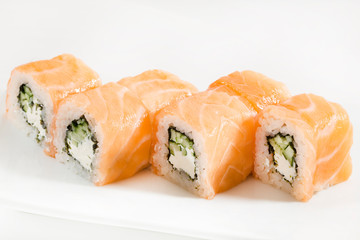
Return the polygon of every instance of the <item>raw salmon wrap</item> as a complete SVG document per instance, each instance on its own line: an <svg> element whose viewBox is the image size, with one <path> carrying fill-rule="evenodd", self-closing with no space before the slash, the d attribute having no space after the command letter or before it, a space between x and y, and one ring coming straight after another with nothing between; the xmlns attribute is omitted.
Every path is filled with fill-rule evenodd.
<svg viewBox="0 0 360 240"><path fill-rule="evenodd" d="M122 85L128 88L137 96L141 99L144 104L149 111L151 120L153 120L154 114L159 110L170 104L171 102L185 98L198 91L193 85L180 79L175 75L168 72L163 71L159 70L150 70L142 73L136 76L132 77L127 77L120 80L118 84Z"/></svg>
<svg viewBox="0 0 360 240"><path fill-rule="evenodd" d="M246 105L257 112L261 111L265 106L279 103L279 102L289 98L290 96L289 90L287 88L283 83L274 80L262 74L252 71L247 70L240 72L237 71L233 73L219 79L210 85L209 89L217 89L217 91L224 91L231 95L239 96Z"/></svg>
<svg viewBox="0 0 360 240"><path fill-rule="evenodd" d="M141 101L127 88L115 83L109 83L92 90L66 98L59 107L55 122L56 126L54 144L57 150L56 158L60 161L66 164L80 175L91 180L96 185L102 185L110 183L114 181L130 177L148 165L151 136L151 125L149 115L147 110Z"/></svg>
<svg viewBox="0 0 360 240"><path fill-rule="evenodd" d="M241 81L244 88L241 96L231 89L221 84L212 87L207 91L195 94L182 100L178 101L159 111L156 116L154 125L155 131L152 149L151 162L155 173L164 177L203 198L212 199L218 193L230 189L244 180L253 170L253 157L255 133L255 117L257 113L253 105L261 105L257 101L263 97L272 98L273 103L288 97L289 93L283 84L265 78L261 75L253 75L250 81L241 79L233 79L233 84ZM272 93L277 91L284 93L273 98ZM261 97L252 97L254 93L253 87ZM278 84L271 87L267 86L268 81ZM279 88L278 90L272 88Z"/></svg>
<svg viewBox="0 0 360 240"><path fill-rule="evenodd" d="M347 180L351 174L352 168L351 158L349 153L353 140L353 130L346 111L338 104L326 101L324 98L310 94L301 94L293 97L283 102L277 106L268 106L257 116L256 145L255 164L254 168L255 176L264 182L274 186L290 193L298 200L303 201L308 201L312 196L315 191L319 191L333 185Z"/></svg>
<svg viewBox="0 0 360 240"><path fill-rule="evenodd" d="M54 153L49 152L52 139L51 135L53 118L56 111L61 100L70 95L88 90L97 87L101 85L101 81L97 73L84 64L82 61L69 54L63 54L52 59L33 62L18 67L13 70L7 87L6 108L8 118L15 122L15 124L23 128L39 142L44 148L46 153L54 156Z"/></svg>

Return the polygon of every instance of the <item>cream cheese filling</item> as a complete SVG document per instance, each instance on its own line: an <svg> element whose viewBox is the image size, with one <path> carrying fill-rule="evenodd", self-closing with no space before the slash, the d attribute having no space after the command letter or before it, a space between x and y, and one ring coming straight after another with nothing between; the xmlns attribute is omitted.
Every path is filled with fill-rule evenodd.
<svg viewBox="0 0 360 240"><path fill-rule="evenodd" d="M196 159L194 155L194 150L192 149L185 148L186 154L184 156L183 151L175 149L174 152L173 150L174 155L171 154L169 158L170 163L172 164L174 168L183 170L186 173L193 179L195 178L195 161Z"/></svg>
<svg viewBox="0 0 360 240"><path fill-rule="evenodd" d="M76 144L68 138L66 140L69 146L70 146L69 151L69 152L72 156L74 158L86 169L91 172L92 171L92 167L91 166L95 156L93 148L94 143L91 139L89 135L81 141Z"/></svg>
<svg viewBox="0 0 360 240"><path fill-rule="evenodd" d="M295 163L292 167L290 163L285 157L284 157L282 153L275 152L274 157L275 160L277 164L275 167L276 170L283 175L284 179L292 183L297 174L295 166Z"/></svg>
<svg viewBox="0 0 360 240"><path fill-rule="evenodd" d="M37 106L40 104L38 99L34 96L33 95L33 100L34 104L30 107L29 103L28 102L24 103L27 105L28 109L28 111L24 112L26 119L30 125L31 125L38 130L38 139L40 140L45 139L46 135L46 130L41 123L42 119L42 110Z"/></svg>
<svg viewBox="0 0 360 240"><path fill-rule="evenodd" d="M273 152L273 161L274 167L277 172L283 176L283 179L287 181L292 185L297 175L296 152L294 145L294 140L292 136L288 135L283 135L279 133L272 137L268 137L269 153Z"/></svg>
<svg viewBox="0 0 360 240"><path fill-rule="evenodd" d="M75 160L79 162L82 167L90 172L94 171L93 170L93 163L95 159L96 151L98 147L98 142L95 135L90 128L89 124L84 115L77 119L73 120L68 126L66 131L65 142L65 146L63 150L64 151Z"/></svg>

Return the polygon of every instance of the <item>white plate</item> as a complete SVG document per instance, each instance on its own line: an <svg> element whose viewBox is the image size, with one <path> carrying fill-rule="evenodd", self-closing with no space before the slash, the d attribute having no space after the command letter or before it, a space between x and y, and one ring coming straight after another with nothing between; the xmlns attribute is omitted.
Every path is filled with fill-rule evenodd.
<svg viewBox="0 0 360 240"><path fill-rule="evenodd" d="M236 238L257 239L271 238L275 239L315 237L341 239L360 237L360 188L358 159L359 155L358 146L353 146L354 172L349 181L318 193L307 203L296 202L289 195L262 183L250 177L243 183L229 191L218 195L212 200L200 199L146 170L129 179L102 187L96 187L68 171L65 166L44 155L32 139L24 137L24 133L16 129L6 119L0 118L0 201L4 204L23 211L68 219L163 232L196 237L204 237L210 239L232 239ZM358 136L357 129L354 135Z"/></svg>

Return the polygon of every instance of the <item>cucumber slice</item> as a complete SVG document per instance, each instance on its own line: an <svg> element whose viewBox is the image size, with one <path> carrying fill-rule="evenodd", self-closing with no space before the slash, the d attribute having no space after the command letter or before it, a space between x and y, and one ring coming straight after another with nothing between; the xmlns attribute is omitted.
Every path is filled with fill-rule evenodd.
<svg viewBox="0 0 360 240"><path fill-rule="evenodd" d="M272 137L268 136L267 138L269 147L269 154L273 154L273 160L274 166L276 171L282 175L285 181L287 181L292 184L297 175L297 165L295 160L296 156L296 150L294 146L294 138L289 135L284 136L279 133Z"/></svg>
<svg viewBox="0 0 360 240"><path fill-rule="evenodd" d="M169 147L170 153L171 155L175 155L175 153L173 152L178 151L180 151L181 150L179 145L172 141L169 142Z"/></svg>
<svg viewBox="0 0 360 240"><path fill-rule="evenodd" d="M278 133L278 135L276 135L274 139L277 145L278 145L283 149L284 149L288 146L289 142L287 142L285 137L281 137Z"/></svg>
<svg viewBox="0 0 360 240"><path fill-rule="evenodd" d="M169 151L168 160L174 169L184 173L188 175L191 181L197 179L195 162L196 160L196 156L195 152L193 148L194 143L192 139L191 139L183 133L179 131L174 127L170 127L168 130L169 138L168 143L168 147ZM194 168L194 172L191 170L189 170L189 164L193 164L190 162L193 161ZM173 157L176 156L176 158Z"/></svg>
<svg viewBox="0 0 360 240"><path fill-rule="evenodd" d="M33 96L32 92L29 87L25 86L24 87L24 92L30 96Z"/></svg>
<svg viewBox="0 0 360 240"><path fill-rule="evenodd" d="M269 139L269 142L273 148L275 152L281 153L280 152L282 151L279 145L277 144L275 139L274 138L270 138L272 139Z"/></svg>
<svg viewBox="0 0 360 240"><path fill-rule="evenodd" d="M187 148L191 148L193 147L193 143L189 138L184 135L182 135L179 142L183 147Z"/></svg>
<svg viewBox="0 0 360 240"><path fill-rule="evenodd" d="M185 148L192 148L193 146L193 141L190 139L184 134L178 131L173 128L169 128L169 140L181 145Z"/></svg>
<svg viewBox="0 0 360 240"><path fill-rule="evenodd" d="M292 140L292 138L290 136L282 137L279 135L277 135L273 138L269 139L269 142L273 148L275 152L276 153L280 154L282 153L284 157L288 160L291 165L292 166L293 166L295 151L288 140Z"/></svg>
<svg viewBox="0 0 360 240"><path fill-rule="evenodd" d="M292 146L289 145L283 152L284 157L288 160L291 166L293 166L295 153L294 148L293 150Z"/></svg>
<svg viewBox="0 0 360 240"><path fill-rule="evenodd" d="M176 132L175 139L177 143L180 143L181 141L181 133L180 132Z"/></svg>
<svg viewBox="0 0 360 240"><path fill-rule="evenodd" d="M170 128L170 130L169 134L170 140L175 142L176 140L176 131L172 128Z"/></svg>
<svg viewBox="0 0 360 240"><path fill-rule="evenodd" d="M33 95L32 91L26 84L22 84L19 89L18 100L19 105L25 114L24 113L24 117L27 123L38 131L38 133L36 137L37 142L41 142L45 137L46 129L46 125L44 119L44 114L43 110L44 108L40 101ZM39 116L40 114L40 118L39 120Z"/></svg>
<svg viewBox="0 0 360 240"><path fill-rule="evenodd" d="M92 159L98 147L98 142L95 136L91 131L88 123L84 116L82 116L78 119L74 120L68 125L66 133L65 142L65 146L64 151L70 156L77 160L81 163L81 162L77 157L72 155L75 149L71 149L74 148L81 147L81 145L85 143L83 142L87 142L91 141L92 147L92 152L88 153L87 157ZM83 159L83 155L79 158ZM86 166L85 168L89 170Z"/></svg>
<svg viewBox="0 0 360 240"><path fill-rule="evenodd" d="M185 148L181 146L181 149L183 156L187 156L187 152L186 148Z"/></svg>

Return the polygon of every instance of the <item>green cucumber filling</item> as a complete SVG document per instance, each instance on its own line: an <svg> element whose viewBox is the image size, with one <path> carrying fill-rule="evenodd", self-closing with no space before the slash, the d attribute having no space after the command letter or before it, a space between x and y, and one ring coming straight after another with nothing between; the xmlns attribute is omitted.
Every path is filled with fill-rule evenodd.
<svg viewBox="0 0 360 240"><path fill-rule="evenodd" d="M92 172L93 168L93 159L94 161L96 151L98 147L98 142L95 136L92 132L86 119L84 115L78 119L71 122L67 127L66 135L65 140L65 146L64 151L70 156L80 163L83 168L91 172Z"/></svg>
<svg viewBox="0 0 360 240"><path fill-rule="evenodd" d="M44 119L45 113L43 104L39 101L39 99L35 97L31 89L26 84L22 84L19 89L18 101L21 109L22 109L24 117L27 123L37 131L37 134L36 139L39 143L44 140L46 135L47 131L46 125Z"/></svg>
<svg viewBox="0 0 360 240"><path fill-rule="evenodd" d="M193 182L197 178L196 167L196 155L193 147L194 141L184 134L173 127L170 127L168 130L169 139L168 140L168 147L169 151L168 158L169 163L171 164L173 168L181 173L185 173Z"/></svg>
<svg viewBox="0 0 360 240"><path fill-rule="evenodd" d="M279 133L274 136L267 136L267 140L269 148L269 153L273 155L273 162L276 172L282 175L284 180L288 182L292 185L297 175L297 164L295 160L296 156L296 150L294 146L294 141L293 136L287 135L283 135Z"/></svg>

